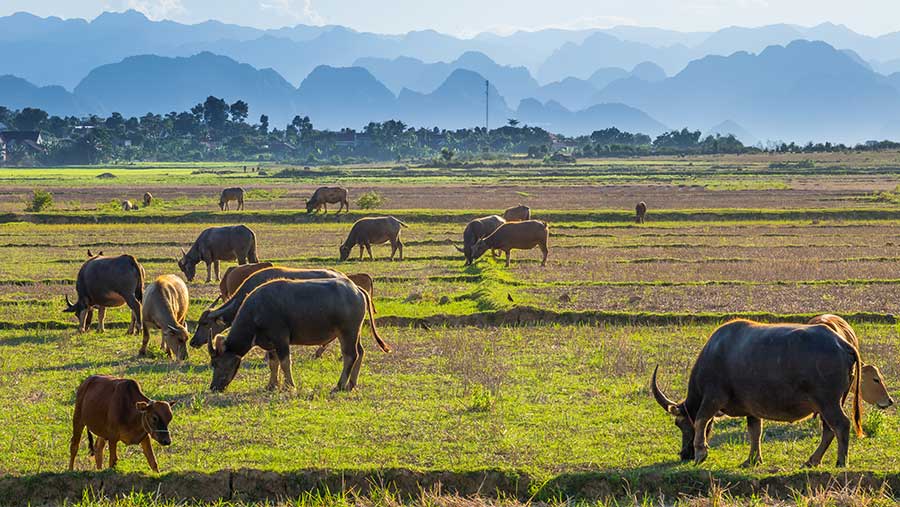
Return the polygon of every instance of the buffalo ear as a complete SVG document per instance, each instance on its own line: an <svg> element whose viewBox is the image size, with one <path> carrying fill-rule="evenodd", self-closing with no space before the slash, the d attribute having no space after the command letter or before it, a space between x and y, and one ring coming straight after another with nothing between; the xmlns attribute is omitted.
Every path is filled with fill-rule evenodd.
<svg viewBox="0 0 900 507"><path fill-rule="evenodd" d="M145 412L150 409L150 404L146 402L142 401L139 401L135 403L135 407L138 411Z"/></svg>
<svg viewBox="0 0 900 507"><path fill-rule="evenodd" d="M682 416L683 414L679 405L670 405L667 409L668 413L674 416Z"/></svg>
<svg viewBox="0 0 900 507"><path fill-rule="evenodd" d="M170 407L174 407L179 403L178 400L172 400L168 402L168 403Z"/></svg>

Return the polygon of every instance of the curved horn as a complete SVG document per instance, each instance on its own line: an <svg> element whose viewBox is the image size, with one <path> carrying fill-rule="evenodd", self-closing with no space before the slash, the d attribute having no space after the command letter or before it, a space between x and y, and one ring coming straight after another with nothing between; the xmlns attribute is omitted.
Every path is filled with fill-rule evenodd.
<svg viewBox="0 0 900 507"><path fill-rule="evenodd" d="M461 253L465 253L465 250L454 244L454 247Z"/></svg>
<svg viewBox="0 0 900 507"><path fill-rule="evenodd" d="M65 295L64 296L65 300L68 307L72 307L73 306L69 299L67 294Z"/></svg>
<svg viewBox="0 0 900 507"><path fill-rule="evenodd" d="M90 249L87 249L87 256L90 257L88 258L93 257L93 255Z"/></svg>
<svg viewBox="0 0 900 507"><path fill-rule="evenodd" d="M210 337L207 341L207 347L210 358L214 358L216 356L216 352L214 348L212 343L213 341L213 337Z"/></svg>
<svg viewBox="0 0 900 507"><path fill-rule="evenodd" d="M180 249L183 256L186 256L186 252L183 248L182 246Z"/></svg>
<svg viewBox="0 0 900 507"><path fill-rule="evenodd" d="M659 366L657 365L654 370L652 377L651 386L652 393L655 399L660 406L669 413L672 413L673 409L677 408L677 404L668 398L660 389L657 382L657 374Z"/></svg>

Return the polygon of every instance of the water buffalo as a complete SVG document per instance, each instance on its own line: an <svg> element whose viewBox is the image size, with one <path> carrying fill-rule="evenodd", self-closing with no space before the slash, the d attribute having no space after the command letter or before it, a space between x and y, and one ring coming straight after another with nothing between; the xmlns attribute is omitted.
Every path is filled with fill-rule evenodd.
<svg viewBox="0 0 900 507"><path fill-rule="evenodd" d="M273 267L260 270L253 274L243 282L233 294L218 308L204 310L199 318L195 332L190 342L191 347L198 348L209 341L212 337L228 328L232 323L245 299L251 292L263 284L276 279L305 280L312 279L345 278L344 274L337 271L325 269L298 269L278 267Z"/></svg>
<svg viewBox="0 0 900 507"><path fill-rule="evenodd" d="M876 366L863 363L861 370L862 375L861 384L861 395L864 401L883 409L889 408L894 402L887 390L882 374ZM853 328L841 317L829 314L813 317L807 324L812 325L821 324L829 327L842 338L859 350L859 341Z"/></svg>
<svg viewBox="0 0 900 507"><path fill-rule="evenodd" d="M247 264L229 267L224 274L220 282L220 299L225 302L248 277L260 270L273 267L272 262L260 262L258 263Z"/></svg>
<svg viewBox="0 0 900 507"><path fill-rule="evenodd" d="M121 204L123 212L124 211L131 211L136 210L139 208L129 200L123 200Z"/></svg>
<svg viewBox="0 0 900 507"><path fill-rule="evenodd" d="M206 262L207 274L206 283L211 282L211 266L215 266L216 281L219 281L219 261L226 260L237 260L240 265L246 264L247 262L258 263L256 237L253 231L244 225L215 227L203 230L188 252L182 248L182 258L178 261L178 265L189 281L193 281L196 273L196 265L201 261Z"/></svg>
<svg viewBox="0 0 900 507"><path fill-rule="evenodd" d="M150 326L162 330L162 347L170 358L173 351L179 361L187 359L187 342L190 336L185 324L185 320L189 309L189 295L187 287L181 279L174 275L164 275L159 277L144 290L142 310L143 339L139 354L145 356L150 336Z"/></svg>
<svg viewBox="0 0 900 507"><path fill-rule="evenodd" d="M368 253L370 260L374 260L371 249L371 244L382 244L387 242L391 243L392 250L390 258L392 262L395 254L399 249L399 259L403 261L403 246L400 236L401 228L408 228L406 224L392 216L387 217L381 217L363 218L354 223L346 240L339 248L341 261L347 260L354 246L359 245L359 260L363 259L363 247Z"/></svg>
<svg viewBox="0 0 900 507"><path fill-rule="evenodd" d="M472 250L472 259L478 259L488 250L499 250L504 252L506 257L506 266L510 266L510 250L515 249L528 250L538 247L542 253L541 267L545 266L548 254L549 226L544 222L533 220L517 222L509 222L501 225L490 235L476 242Z"/></svg>
<svg viewBox="0 0 900 507"><path fill-rule="evenodd" d="M464 254L466 260L465 265L467 266L472 264L474 260L473 251L474 245L480 240L492 234L498 228L506 222L503 218L497 215L492 215L472 220L468 223L464 231L463 238L463 248L456 247L460 252Z"/></svg>
<svg viewBox="0 0 900 507"><path fill-rule="evenodd" d="M220 193L219 206L221 211L225 211L229 210L229 202L233 201L237 201L237 210L244 210L244 195L245 193L243 189L239 187L234 188L226 188Z"/></svg>
<svg viewBox="0 0 900 507"><path fill-rule="evenodd" d="M143 394L138 383L134 380L101 375L94 375L87 378L77 389L73 420L73 433L70 443L69 471L74 469L74 462L85 426L87 430L89 454L94 457L97 470L102 468L104 446L109 443L109 468L115 467L117 462L117 445L120 441L127 445L140 444L150 467L155 473L159 471L151 443L151 438L164 446L172 444L168 428L173 417L172 408L176 402L154 401ZM96 446L91 434L97 434Z"/></svg>
<svg viewBox="0 0 900 507"><path fill-rule="evenodd" d="M504 211L503 217L507 222L520 221L524 221L531 220L531 211L529 207L524 205L519 205L514 207L509 208Z"/></svg>
<svg viewBox="0 0 900 507"><path fill-rule="evenodd" d="M106 308L127 305L132 313L130 325L128 329L128 334L137 333L141 328L141 303L143 296L144 269L132 255L124 255L113 257L106 257L102 255L96 255L88 259L79 270L76 281L77 300L73 305L65 295L66 307L65 312L75 314L79 321L79 331L86 332L91 323L93 308L98 308L98 331L103 333Z"/></svg>
<svg viewBox="0 0 900 507"><path fill-rule="evenodd" d="M842 401L850 390L854 391L853 425L858 435L862 436L860 385L861 360L857 349L825 325L778 324L774 325L761 324L745 320L735 320L721 326L711 336L699 355L690 373L687 397L677 404L662 392L657 383L658 365L654 371L651 382L651 392L658 404L668 413L675 416L675 423L682 433L681 459L702 463L708 455L708 440L714 417L720 413L732 417L747 417L751 453L742 466L752 466L762 462L760 447L763 419L792 422L804 419L817 412L823 420L821 442L805 466L817 466L836 435L838 440L837 466L846 466L851 422L843 410Z"/></svg>
<svg viewBox="0 0 900 507"><path fill-rule="evenodd" d="M311 213L324 207L324 211L327 215L327 204L340 203L341 206L337 212L338 213L345 209L349 213L349 206L348 193L347 189L340 187L319 187L314 193L310 199L306 203L307 212Z"/></svg>
<svg viewBox="0 0 900 507"><path fill-rule="evenodd" d="M143 205L145 208L150 206L152 204L153 198L152 194L148 191L144 193L143 198Z"/></svg>
<svg viewBox="0 0 900 507"><path fill-rule="evenodd" d="M635 210L636 212L636 224L645 224L645 218L647 210L647 205L643 202L639 202L636 206Z"/></svg>
<svg viewBox="0 0 900 507"><path fill-rule="evenodd" d="M350 391L356 386L364 352L360 340L361 327L367 313L376 342L385 353L391 351L379 335L376 329L370 296L347 278L298 281L276 280L260 286L249 295L240 309L227 336L219 335L208 347L214 376L209 389L222 392L234 378L244 355L255 345L266 350L270 369L269 389L277 388L279 365L289 388L295 387L291 371L290 345L325 345L336 337L340 340L344 366L335 391Z"/></svg>

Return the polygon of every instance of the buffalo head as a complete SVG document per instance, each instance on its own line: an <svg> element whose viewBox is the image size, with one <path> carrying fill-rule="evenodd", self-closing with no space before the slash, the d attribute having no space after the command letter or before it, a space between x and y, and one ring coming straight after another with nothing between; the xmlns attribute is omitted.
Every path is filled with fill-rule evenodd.
<svg viewBox="0 0 900 507"><path fill-rule="evenodd" d="M313 211L316 207L313 201L314 200L307 200L306 205L307 213L312 213Z"/></svg>
<svg viewBox="0 0 900 507"><path fill-rule="evenodd" d="M207 344L213 372L213 378L210 386L210 390L216 392L224 392L235 376L241 363L241 357L234 353L225 350L224 337L220 335L211 340Z"/></svg>
<svg viewBox="0 0 900 507"><path fill-rule="evenodd" d="M227 326L224 320L214 315L207 309L201 314L194 334L190 341L190 346L197 349L206 343L210 343L213 337L225 330Z"/></svg>
<svg viewBox="0 0 900 507"><path fill-rule="evenodd" d="M169 325L162 330L164 342L169 349L174 352L177 360L182 361L186 360L188 356L187 351L187 343L190 337L187 329L181 325Z"/></svg>
<svg viewBox="0 0 900 507"><path fill-rule="evenodd" d="M684 403L677 403L669 399L660 389L657 382L657 378L658 366L654 370L651 383L651 390L654 398L657 402L666 412L675 417L675 423L682 433L682 444L679 458L683 461L689 461L694 459L694 446L693 444L695 432L692 419L685 406ZM713 428L710 424L709 429Z"/></svg>
<svg viewBox="0 0 900 507"><path fill-rule="evenodd" d="M344 244L339 247L340 257L340 261L346 261L349 256L351 252L352 247L348 245Z"/></svg>
<svg viewBox="0 0 900 507"><path fill-rule="evenodd" d="M482 239L477 241L471 249L471 253L470 262L476 260L482 256L489 248L484 239Z"/></svg>
<svg viewBox="0 0 900 507"><path fill-rule="evenodd" d="M185 276L189 282L192 282L196 274L196 266L197 262L193 262L192 260L188 258L187 251L186 253L183 248L181 249L182 257L178 261L178 266Z"/></svg>

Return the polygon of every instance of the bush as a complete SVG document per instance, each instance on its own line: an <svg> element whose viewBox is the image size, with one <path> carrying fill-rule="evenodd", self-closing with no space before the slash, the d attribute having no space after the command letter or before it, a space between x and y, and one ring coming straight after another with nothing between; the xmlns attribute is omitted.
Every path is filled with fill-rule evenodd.
<svg viewBox="0 0 900 507"><path fill-rule="evenodd" d="M39 212L44 211L52 207L53 202L52 194L46 191L37 189L33 191L33 195L30 202L24 211L31 212Z"/></svg>
<svg viewBox="0 0 900 507"><path fill-rule="evenodd" d="M356 204L359 209L375 209L383 206L385 201L383 197L375 191L371 191L363 194L357 199Z"/></svg>

